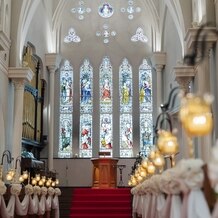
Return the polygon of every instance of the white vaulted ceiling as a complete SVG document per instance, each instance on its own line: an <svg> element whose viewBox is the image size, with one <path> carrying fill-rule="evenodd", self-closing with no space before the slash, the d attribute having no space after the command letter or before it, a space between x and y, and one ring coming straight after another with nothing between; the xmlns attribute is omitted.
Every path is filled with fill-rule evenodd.
<svg viewBox="0 0 218 218"><path fill-rule="evenodd" d="M78 20L78 14L70 12L72 8L78 8L79 4L79 0L75 1L59 1L56 5L56 9L54 10L53 23L53 29L57 34L58 49L63 58L70 60L78 68L84 58L89 58L92 63L97 67L100 63L104 55L109 56L114 64L118 66L124 57L128 58L131 64L138 66L142 59L148 57L156 48L157 41L160 41L159 36L158 16L155 1L148 1L142 0L134 2L135 7L141 7L141 13L134 13L134 18L131 20L128 19L128 13L122 13L120 8L124 7L127 8L128 4L128 0L110 0L106 1L98 0L93 1L89 0L84 1L84 6L90 8L91 12L85 14L83 20ZM96 31L103 30L104 23L108 26L110 31L116 31L116 37L109 37L109 43L105 44L103 41L103 37L96 37ZM99 8L103 3L108 3L113 7L114 13L110 18L104 18L100 16L98 12ZM140 41L134 42L131 41L131 37L135 34L138 27L141 27L148 39L147 44ZM80 37L81 41L78 43L73 42L65 44L64 39L68 34L69 28L74 28L76 34Z"/></svg>

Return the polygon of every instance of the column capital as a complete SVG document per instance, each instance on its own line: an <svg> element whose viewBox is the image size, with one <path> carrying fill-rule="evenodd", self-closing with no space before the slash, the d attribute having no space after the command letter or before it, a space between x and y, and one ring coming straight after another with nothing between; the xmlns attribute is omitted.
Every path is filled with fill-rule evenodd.
<svg viewBox="0 0 218 218"><path fill-rule="evenodd" d="M30 82L32 79L34 75L33 71L28 67L10 67L9 70L8 77L13 81L17 81L17 82L21 81L26 82Z"/></svg>
<svg viewBox="0 0 218 218"><path fill-rule="evenodd" d="M166 53L164 52L153 52L153 54L151 58L151 61L154 68L159 71L163 71L162 70L166 63Z"/></svg>
<svg viewBox="0 0 218 218"><path fill-rule="evenodd" d="M203 31L204 35L207 35L207 37L200 37L198 38L198 42L202 42L203 40L205 41L207 46L211 48L212 44L216 42L218 38L214 31L216 31L216 28L214 27L205 27ZM189 28L185 36L186 46L187 44L187 49L193 49L193 47L196 42L196 38L199 28Z"/></svg>
<svg viewBox="0 0 218 218"><path fill-rule="evenodd" d="M47 68L49 69L50 73L55 72L58 68L61 60L59 54L55 53L47 53L49 54L45 54L45 63Z"/></svg>
<svg viewBox="0 0 218 218"><path fill-rule="evenodd" d="M176 77L176 80L181 88L182 89L183 89L186 93L189 92L189 85L191 81L194 77L196 73L195 70L194 66L188 66L185 65L181 66L177 66L173 68L173 71Z"/></svg>

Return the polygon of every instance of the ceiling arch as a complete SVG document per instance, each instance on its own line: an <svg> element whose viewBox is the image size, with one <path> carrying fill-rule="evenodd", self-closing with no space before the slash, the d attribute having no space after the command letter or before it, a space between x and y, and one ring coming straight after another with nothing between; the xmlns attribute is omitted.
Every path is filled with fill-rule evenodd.
<svg viewBox="0 0 218 218"><path fill-rule="evenodd" d="M136 14L133 20L128 20L126 14L120 12L120 7L126 7L127 2L109 0L105 1L111 4L115 12L111 18L101 18L98 14L98 9L102 1L98 0L97 1L85 2L87 7L91 8L92 12L88 14L84 20L78 20L75 15L70 12L70 9L78 6L78 1L74 1L72 2L64 0L60 0L55 8L52 19L52 26L53 36L56 40L56 47L58 52L66 59L75 59L75 55L77 55L81 58L85 56L93 56L90 51L96 54L96 58L102 57L104 55L113 55L115 54L124 57L124 54L128 58L132 57L134 59L135 53L137 59L150 56L152 52L160 49L160 40L159 19L158 10L154 2L146 0L134 3L141 8L141 13ZM101 37L96 37L96 31L102 31L105 24L110 28L110 30L116 32L116 36L109 38L110 42L106 45ZM148 42L144 44L140 42L135 43L131 41L131 37L135 34L138 27L141 27L148 38ZM69 43L67 44L63 42L71 27L74 28L75 32L81 39L81 43ZM72 53L75 53L74 58L72 58Z"/></svg>

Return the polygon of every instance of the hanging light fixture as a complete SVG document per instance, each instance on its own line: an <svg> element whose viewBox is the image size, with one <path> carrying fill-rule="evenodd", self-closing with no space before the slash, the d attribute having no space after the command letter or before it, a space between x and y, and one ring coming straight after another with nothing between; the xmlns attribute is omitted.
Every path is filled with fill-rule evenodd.
<svg viewBox="0 0 218 218"><path fill-rule="evenodd" d="M188 94L182 98L181 104L181 108L179 114L179 116L185 130L189 136L202 136L206 135L212 131L213 126L213 122L211 110L211 105L213 101L213 99L212 95L206 94L202 97L194 95L190 93Z"/></svg>

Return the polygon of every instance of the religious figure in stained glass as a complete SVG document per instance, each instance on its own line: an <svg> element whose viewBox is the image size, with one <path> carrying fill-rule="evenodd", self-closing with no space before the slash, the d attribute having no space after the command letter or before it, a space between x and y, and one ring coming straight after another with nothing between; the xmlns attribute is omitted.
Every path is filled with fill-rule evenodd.
<svg viewBox="0 0 218 218"><path fill-rule="evenodd" d="M123 112L129 112L129 114L132 110L132 68L127 59L125 57L119 69L119 77L120 95L120 111Z"/></svg>
<svg viewBox="0 0 218 218"><path fill-rule="evenodd" d="M152 109L152 73L151 68L148 63L146 59L144 59L142 64L140 65L139 70L139 93L140 113L140 150L142 154L147 155L148 154L153 143L153 133L152 135L153 130Z"/></svg>
<svg viewBox="0 0 218 218"><path fill-rule="evenodd" d="M80 84L81 88L80 93L80 105L81 111L82 113L86 112L88 113L92 112L92 96L93 78L93 69L89 62L89 60L85 59L81 67L80 68Z"/></svg>
<svg viewBox="0 0 218 218"><path fill-rule="evenodd" d="M112 115L110 114L101 114L100 117L100 151L105 150L112 150L113 145L112 140Z"/></svg>
<svg viewBox="0 0 218 218"><path fill-rule="evenodd" d="M72 112L73 96L73 79L72 74L73 68L70 66L68 61L67 60L61 70L60 75L60 112Z"/></svg>
<svg viewBox="0 0 218 218"><path fill-rule="evenodd" d="M112 16L114 11L112 7L109 3L103 3L99 8L99 15L104 18L108 18Z"/></svg>
<svg viewBox="0 0 218 218"><path fill-rule="evenodd" d="M61 125L61 136L62 146L62 150L66 149L70 144L71 140L72 130L71 125L71 121L65 117L66 118L62 120Z"/></svg>
<svg viewBox="0 0 218 218"><path fill-rule="evenodd" d="M59 123L60 121L60 127L59 132L60 130L59 137L59 149L58 156L62 158L67 157L72 157L72 126L73 99L73 69L70 65L69 61L65 61L63 67L61 68L60 75L60 118Z"/></svg>
<svg viewBox="0 0 218 218"><path fill-rule="evenodd" d="M152 76L151 67L148 65L147 60L144 59L142 65L140 65L139 70L139 93L140 111L142 112L151 111L152 109Z"/></svg>
<svg viewBox="0 0 218 218"><path fill-rule="evenodd" d="M107 57L104 57L102 61L102 63L100 67L100 79L99 83L100 89L100 111L103 113L111 113L112 111L112 73L112 67L110 61L111 60Z"/></svg>
<svg viewBox="0 0 218 218"><path fill-rule="evenodd" d="M61 114L60 117L60 142L59 153L59 157L71 157L72 155L72 114Z"/></svg>
<svg viewBox="0 0 218 218"><path fill-rule="evenodd" d="M105 79L103 83L102 92L102 100L105 101L110 101L111 97L111 92L110 88L111 90L110 86L109 81L108 79Z"/></svg>
<svg viewBox="0 0 218 218"><path fill-rule="evenodd" d="M141 83L140 92L140 103L147 102L151 102L151 89L150 85L148 81L144 81Z"/></svg>
<svg viewBox="0 0 218 218"><path fill-rule="evenodd" d="M92 122L93 102L92 96L93 90L93 69L88 59L85 59L82 64L80 68L80 120L80 157L92 157Z"/></svg>
<svg viewBox="0 0 218 218"><path fill-rule="evenodd" d="M132 157L133 155L133 141L132 120L132 68L127 59L125 58L124 58L119 68L119 77L120 107L120 157Z"/></svg>
<svg viewBox="0 0 218 218"><path fill-rule="evenodd" d="M80 157L91 157L92 155L92 115L90 114L82 114L80 117Z"/></svg>
<svg viewBox="0 0 218 218"><path fill-rule="evenodd" d="M128 104L130 101L131 90L129 82L124 82L122 89L122 103L124 104Z"/></svg>
<svg viewBox="0 0 218 218"><path fill-rule="evenodd" d="M65 76L61 78L61 102L64 104L72 103L72 98L73 94L72 89L72 78L67 76L65 73Z"/></svg>
<svg viewBox="0 0 218 218"><path fill-rule="evenodd" d="M123 157L132 157L133 153L133 139L132 122L132 114L121 114L120 119L120 156Z"/></svg>
<svg viewBox="0 0 218 218"><path fill-rule="evenodd" d="M140 131L141 135L140 146L140 151L146 155L147 155L148 152L149 154L149 150L153 144L153 137L152 130L153 132L152 126L153 128L152 121L152 114L150 113L143 113L145 114L141 114L140 119Z"/></svg>

